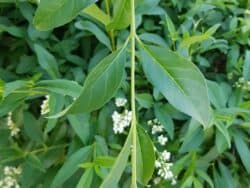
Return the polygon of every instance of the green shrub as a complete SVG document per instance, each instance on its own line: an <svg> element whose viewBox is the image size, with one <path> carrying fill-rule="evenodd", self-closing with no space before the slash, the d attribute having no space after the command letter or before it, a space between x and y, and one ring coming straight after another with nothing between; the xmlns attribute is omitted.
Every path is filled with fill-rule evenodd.
<svg viewBox="0 0 250 188"><path fill-rule="evenodd" d="M246 0L198 0L172 1L147 0L0 0L0 188L27 188L31 187L42 188L75 187L79 188L152 187L181 187L247 188L250 184L250 152L249 147L250 123L250 49L250 3Z"/></svg>

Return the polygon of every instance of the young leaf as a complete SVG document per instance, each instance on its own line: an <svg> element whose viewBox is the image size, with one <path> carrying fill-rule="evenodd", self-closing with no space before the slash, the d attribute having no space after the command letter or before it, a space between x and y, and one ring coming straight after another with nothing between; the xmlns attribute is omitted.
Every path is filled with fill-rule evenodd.
<svg viewBox="0 0 250 188"><path fill-rule="evenodd" d="M87 161L90 159L92 152L92 146L87 146L85 147L80 149L71 155L65 162L56 175L51 186L51 188L55 188L59 187L69 178L76 172L79 167L78 166L79 164Z"/></svg>
<svg viewBox="0 0 250 188"><path fill-rule="evenodd" d="M83 12L88 15L94 18L105 25L105 26L109 24L110 22L110 17L102 10L95 4L92 4L92 5L84 9Z"/></svg>
<svg viewBox="0 0 250 188"><path fill-rule="evenodd" d="M113 18L109 24L106 26L107 30L108 30L117 29L115 30L123 29L129 26L130 22L130 5L130 1L128 0L116 0L115 2L114 0L114 5Z"/></svg>
<svg viewBox="0 0 250 188"><path fill-rule="evenodd" d="M126 59L126 51L124 46L123 48L114 52L102 60L89 74L85 81L83 89L79 97L74 102L69 110L69 113L75 113L90 112L97 109L101 107L113 97L118 89L124 77L124 71Z"/></svg>
<svg viewBox="0 0 250 188"><path fill-rule="evenodd" d="M83 9L92 4L97 0L52 0L54 1L48 0L42 0L39 4L37 11L36 10L35 16L33 21L36 28L36 29L46 31L44 30L49 30L59 26L61 26L69 22L77 16Z"/></svg>
<svg viewBox="0 0 250 188"><path fill-rule="evenodd" d="M102 184L101 184L100 188L107 188L116 187L123 172L127 164L128 158L130 154L130 150L132 142L132 133L131 129L129 134L124 145L115 162L109 173L105 178Z"/></svg>
<svg viewBox="0 0 250 188"><path fill-rule="evenodd" d="M34 49L37 55L38 59L38 61L41 67L48 72L49 76L54 79L59 77L60 75L58 68L58 65L56 60L54 56L48 52L45 48L37 44L34 44Z"/></svg>
<svg viewBox="0 0 250 188"><path fill-rule="evenodd" d="M154 146L149 136L142 127L138 126L137 127L138 132L137 149L137 172L137 177L139 182L144 185L147 185L153 174L154 170L155 159Z"/></svg>
<svg viewBox="0 0 250 188"><path fill-rule="evenodd" d="M145 73L150 82L162 93L169 102L171 104L179 110L191 116L202 124L206 127L210 126L209 125L211 116L209 103L207 86L204 77L197 67L193 64L187 60L175 53L165 48L152 46L141 45L141 55L143 67Z"/></svg>

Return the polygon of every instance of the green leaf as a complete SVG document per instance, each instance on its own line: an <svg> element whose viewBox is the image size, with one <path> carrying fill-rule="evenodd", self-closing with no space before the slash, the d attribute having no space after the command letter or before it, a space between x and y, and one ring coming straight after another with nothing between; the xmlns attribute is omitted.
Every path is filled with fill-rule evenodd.
<svg viewBox="0 0 250 188"><path fill-rule="evenodd" d="M173 22L172 21L170 17L166 14L165 17L165 22L171 38L174 42L175 41L178 39L178 32L177 32Z"/></svg>
<svg viewBox="0 0 250 188"><path fill-rule="evenodd" d="M54 79L59 77L60 75L58 68L58 65L56 60L54 56L48 52L45 48L37 44L34 44L34 49L37 55L38 59L38 61L41 67L48 72L49 76Z"/></svg>
<svg viewBox="0 0 250 188"><path fill-rule="evenodd" d="M86 144L90 135L90 131L89 118L89 114L78 114L76 115L68 115L67 117L74 131L78 136L84 144Z"/></svg>
<svg viewBox="0 0 250 188"><path fill-rule="evenodd" d="M63 95L67 95L72 97L75 98L79 97L80 93L82 89L82 85L81 87L77 82L63 79L57 79L53 80L44 80L37 83L36 85L37 89L36 87L35 89L48 91L56 93Z"/></svg>
<svg viewBox="0 0 250 188"><path fill-rule="evenodd" d="M113 17L110 23L106 26L107 30L111 30L113 29L118 30L123 29L129 26L130 22L130 17L131 17L130 13L131 13L130 9L131 9L130 5L130 1L126 0L117 0L115 1L114 2Z"/></svg>
<svg viewBox="0 0 250 188"><path fill-rule="evenodd" d="M193 36L184 38L181 42L180 46L183 48L186 48L190 46L195 43L199 43L203 42L203 41L208 39L212 37L211 36L215 33L218 28L219 28L220 24L217 24L207 30L204 34L198 35Z"/></svg>
<svg viewBox="0 0 250 188"><path fill-rule="evenodd" d="M55 188L59 187L69 178L78 170L79 166L79 164L84 162L89 161L92 155L92 150L93 150L92 146L87 146L80 149L71 155L65 162L56 175L51 186L51 188Z"/></svg>
<svg viewBox="0 0 250 188"><path fill-rule="evenodd" d="M180 153L182 153L190 151L194 151L198 150L198 149L200 145L203 141L204 140L203 131L199 123L196 121L192 119L189 124L188 127L188 129L184 137L184 140L179 150Z"/></svg>
<svg viewBox="0 0 250 188"><path fill-rule="evenodd" d="M0 33L3 31L8 33L16 37L18 37L23 38L25 35L25 28L21 27L19 27L12 25L6 25L0 24Z"/></svg>
<svg viewBox="0 0 250 188"><path fill-rule="evenodd" d="M227 95L231 92L229 91L225 92L225 88L222 88L222 85L219 85L218 83L207 80L208 88L209 98L211 102L215 107L219 109L219 108L223 108L225 107L229 96Z"/></svg>
<svg viewBox="0 0 250 188"><path fill-rule="evenodd" d="M228 129L222 122L218 121L216 121L215 124L216 128L220 131L226 140L228 148L232 147L231 146L231 141L230 136L228 130Z"/></svg>
<svg viewBox="0 0 250 188"><path fill-rule="evenodd" d="M78 21L80 22L76 22L75 25L78 29L85 30L90 32L94 34L98 40L111 50L111 44L108 36L95 24L89 21Z"/></svg>
<svg viewBox="0 0 250 188"><path fill-rule="evenodd" d="M141 45L141 55L143 67L145 73L148 79L165 97L174 107L183 112L191 116L202 124L206 127L208 127L210 122L211 116L209 101L208 96L208 92L206 82L202 74L196 66L187 60L175 53L165 48L152 46Z"/></svg>
<svg viewBox="0 0 250 188"><path fill-rule="evenodd" d="M250 51L248 51L250 50L246 51L244 63L243 68L243 76L245 80L249 80L250 82Z"/></svg>
<svg viewBox="0 0 250 188"><path fill-rule="evenodd" d="M109 168L113 166L115 161L115 158L114 157L104 156L100 156L96 158L94 162L95 164L96 165Z"/></svg>
<svg viewBox="0 0 250 188"><path fill-rule="evenodd" d="M20 104L22 104L24 100L27 96L27 94L11 94L5 98L4 99L0 104L0 117L7 114L7 113L12 111L17 108Z"/></svg>
<svg viewBox="0 0 250 188"><path fill-rule="evenodd" d="M88 15L94 18L105 25L105 26L109 24L110 22L110 17L102 10L95 4L92 4L92 5L84 9L83 12Z"/></svg>
<svg viewBox="0 0 250 188"><path fill-rule="evenodd" d="M90 112L97 109L101 107L111 99L115 94L119 88L124 77L125 70L126 54L125 45L123 48L114 52L105 58L91 71L87 77L82 91L79 97L75 101L69 109L69 113L77 113Z"/></svg>
<svg viewBox="0 0 250 188"><path fill-rule="evenodd" d="M237 130L234 130L234 139L236 148L242 162L248 173L250 173L250 165L249 161L250 157L250 152L249 148L247 144L244 140L245 139L243 133Z"/></svg>
<svg viewBox="0 0 250 188"><path fill-rule="evenodd" d="M33 141L37 142L38 143L42 143L43 141L43 134L40 126L39 123L32 114L28 112L24 112L23 115L24 127L24 131L27 136Z"/></svg>
<svg viewBox="0 0 250 188"><path fill-rule="evenodd" d="M30 165L34 168L37 169L42 172L46 172L46 170L43 165L40 159L35 155L31 153L30 154L29 153L25 159L28 163Z"/></svg>
<svg viewBox="0 0 250 188"><path fill-rule="evenodd" d="M49 30L63 25L69 22L77 16L83 9L92 4L97 0L52 0L54 1L48 0L42 0L39 4L38 8L35 14L34 20L33 21L36 28L36 29L46 31L44 30Z"/></svg>
<svg viewBox="0 0 250 188"><path fill-rule="evenodd" d="M153 98L150 94L144 93L139 93L141 94L136 94L136 96L135 96L137 101L140 105L141 107L146 108L150 108L153 104Z"/></svg>
<svg viewBox="0 0 250 188"><path fill-rule="evenodd" d="M172 118L170 116L168 110L167 112L165 107L164 109L164 106L155 105L154 110L156 118L157 118L164 127L165 129L169 135L172 140L174 137L174 124Z"/></svg>
<svg viewBox="0 0 250 188"><path fill-rule="evenodd" d="M1 80L0 81L0 102L1 102L4 96L4 92L5 82Z"/></svg>
<svg viewBox="0 0 250 188"><path fill-rule="evenodd" d="M230 188L235 188L236 186L234 182L234 178L232 176L231 172L229 170L223 163L219 162L219 167L223 184L225 184L225 187Z"/></svg>
<svg viewBox="0 0 250 188"><path fill-rule="evenodd" d="M78 183L76 188L91 188L92 180L93 180L94 172L93 168L88 168L90 169L86 169L86 170L82 176L79 182Z"/></svg>
<svg viewBox="0 0 250 188"><path fill-rule="evenodd" d="M132 133L131 129L123 147L121 151L116 159L114 164L109 173L105 178L103 182L100 187L101 188L112 188L116 186L117 186L118 183L125 168L127 164L128 159L130 154L130 150L132 142Z"/></svg>
<svg viewBox="0 0 250 188"><path fill-rule="evenodd" d="M142 127L138 126L137 127L137 131L138 135L137 140L137 177L139 182L144 185L147 185L152 176L154 171L155 159L154 146L149 136Z"/></svg>
<svg viewBox="0 0 250 188"><path fill-rule="evenodd" d="M209 185L211 188L214 188L214 186L213 182L209 176L205 171L197 169L196 171L198 176L205 180Z"/></svg>
<svg viewBox="0 0 250 188"><path fill-rule="evenodd" d="M228 147L228 144L226 139L221 132L217 129L216 130L216 138L215 136L216 147L219 153L223 153Z"/></svg>

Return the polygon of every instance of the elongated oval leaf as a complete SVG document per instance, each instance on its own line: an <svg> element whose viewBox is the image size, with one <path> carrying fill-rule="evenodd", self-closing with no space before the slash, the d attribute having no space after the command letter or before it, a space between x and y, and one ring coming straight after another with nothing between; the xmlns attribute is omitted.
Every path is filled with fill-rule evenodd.
<svg viewBox="0 0 250 188"><path fill-rule="evenodd" d="M129 134L123 147L115 162L106 178L104 180L100 187L101 188L111 188L116 187L123 172L127 164L128 158L130 154L130 149L132 142L132 133L131 129Z"/></svg>
<svg viewBox="0 0 250 188"><path fill-rule="evenodd" d="M85 147L80 149L74 153L66 160L64 164L60 169L56 175L51 186L52 188L56 188L59 187L69 178L76 172L79 167L77 166L81 163L88 161L90 159L92 152L92 146L87 146Z"/></svg>
<svg viewBox="0 0 250 188"><path fill-rule="evenodd" d="M65 24L69 22L77 16L82 10L96 1L97 0L41 0L41 1L35 14L34 21L33 21L36 28L36 29L41 30L49 30L54 28Z"/></svg>
<svg viewBox="0 0 250 188"><path fill-rule="evenodd" d="M43 69L47 71L51 78L58 78L60 75L58 68L58 65L56 60L54 56L50 53L43 47L37 44L34 44L34 48L38 58L38 61L40 65Z"/></svg>
<svg viewBox="0 0 250 188"><path fill-rule="evenodd" d="M155 159L154 146L149 136L142 127L138 126L137 125L138 135L138 139L137 143L138 147L137 148L137 177L139 182L144 185L147 185L153 174L154 170L155 163Z"/></svg>
<svg viewBox="0 0 250 188"><path fill-rule="evenodd" d="M99 108L111 99L119 88L124 76L125 71L124 71L126 59L126 52L124 46L122 49L114 52L102 60L90 73L86 79L84 86L79 98L76 99L69 110L69 113L75 113L90 112Z"/></svg>
<svg viewBox="0 0 250 188"><path fill-rule="evenodd" d="M76 188L91 188L91 186L94 174L94 169L92 168L90 168L86 170L82 176L79 182L78 183Z"/></svg>
<svg viewBox="0 0 250 188"><path fill-rule="evenodd" d="M95 4L92 4L92 5L84 9L83 12L88 15L94 18L106 26L106 25L110 23L110 16L109 16L101 9Z"/></svg>
<svg viewBox="0 0 250 188"><path fill-rule="evenodd" d="M165 48L161 47L157 47L151 46L141 45L141 55L143 66L144 71L146 75L149 80L165 97L169 102L179 110L191 116L202 124L206 127L208 126L211 118L207 87L204 77L197 67L193 64L187 60L175 53Z"/></svg>
<svg viewBox="0 0 250 188"><path fill-rule="evenodd" d="M82 87L76 82L68 80L62 79L57 79L53 80L44 80L37 83L36 86L38 88L34 88L36 89L48 91L56 93L63 95L67 95L75 98L79 96L82 89Z"/></svg>
<svg viewBox="0 0 250 188"><path fill-rule="evenodd" d="M241 132L237 130L234 130L234 139L236 148L239 155L244 166L248 173L250 173L250 165L249 161L250 157L250 150L247 144L244 140L244 134Z"/></svg>
<svg viewBox="0 0 250 188"><path fill-rule="evenodd" d="M100 29L97 25L91 22L87 21L78 21L80 22L76 22L75 26L79 29L84 30L86 30L94 34L98 40L102 43L107 47L110 49L111 49L111 45L110 41L108 37L105 33L105 32Z"/></svg>

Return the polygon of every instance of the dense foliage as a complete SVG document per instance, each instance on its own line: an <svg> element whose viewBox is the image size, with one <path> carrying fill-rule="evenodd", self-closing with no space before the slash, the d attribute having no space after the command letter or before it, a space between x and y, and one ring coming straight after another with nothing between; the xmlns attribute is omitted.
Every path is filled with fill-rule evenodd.
<svg viewBox="0 0 250 188"><path fill-rule="evenodd" d="M250 70L250 2L246 0L98 0L0 0L0 188L35 188L61 187L71 188L160 187L179 187L246 188L250 186Z"/></svg>

